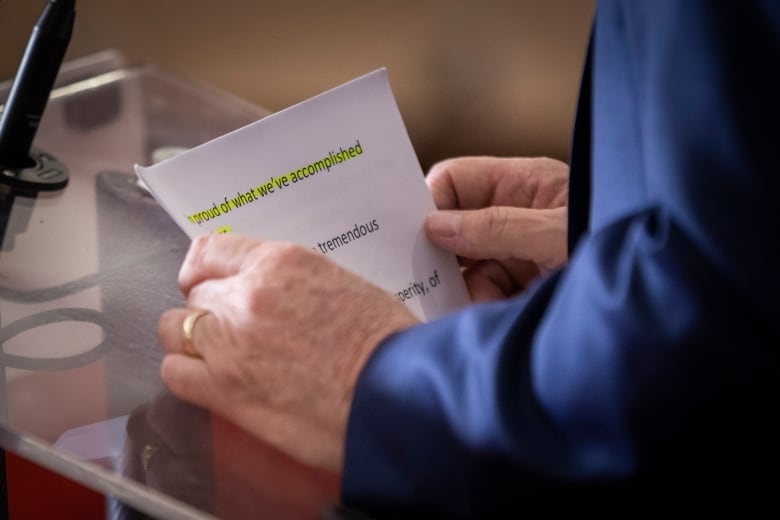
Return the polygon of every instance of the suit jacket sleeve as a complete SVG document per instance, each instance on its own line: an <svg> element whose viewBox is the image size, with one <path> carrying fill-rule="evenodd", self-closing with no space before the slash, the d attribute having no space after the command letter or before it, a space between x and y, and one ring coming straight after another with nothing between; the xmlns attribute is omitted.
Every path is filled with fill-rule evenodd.
<svg viewBox="0 0 780 520"><path fill-rule="evenodd" d="M633 1L600 3L594 31L589 124L592 157L591 208L586 227L565 269L541 281L520 298L471 308L387 338L369 361L358 382L349 419L342 492L345 502L375 514L423 513L470 517L508 504L519 511L552 513L610 509L630 498L650 509L666 507L674 499L714 506L749 496L743 506L757 505L762 471L776 465L778 429L773 426L780 386L778 281L780 230L778 206L780 131L780 6L775 2Z"/></svg>

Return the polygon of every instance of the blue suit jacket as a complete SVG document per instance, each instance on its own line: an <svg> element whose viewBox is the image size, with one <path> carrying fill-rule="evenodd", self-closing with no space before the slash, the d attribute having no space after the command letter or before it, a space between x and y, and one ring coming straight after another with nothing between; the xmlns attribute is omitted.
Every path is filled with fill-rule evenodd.
<svg viewBox="0 0 780 520"><path fill-rule="evenodd" d="M518 513L572 513L618 509L629 515L680 505L697 509L733 505L749 508L764 500L776 510L778 448L780 313L780 212L777 200L780 189L780 1L614 0L598 5L576 122L570 182L570 260L565 269L545 279L517 299L472 308L389 337L372 356L357 385L348 428L342 495L347 503L377 515L415 512L456 516L478 515L508 504Z"/></svg>

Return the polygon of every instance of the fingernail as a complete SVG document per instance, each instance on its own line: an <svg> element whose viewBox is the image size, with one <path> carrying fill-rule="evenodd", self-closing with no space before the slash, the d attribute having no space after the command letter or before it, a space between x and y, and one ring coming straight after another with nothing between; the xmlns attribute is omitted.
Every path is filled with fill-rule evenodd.
<svg viewBox="0 0 780 520"><path fill-rule="evenodd" d="M437 211L428 215L426 225L430 232L442 238L453 238L457 236L459 232L461 219L461 213L457 211Z"/></svg>

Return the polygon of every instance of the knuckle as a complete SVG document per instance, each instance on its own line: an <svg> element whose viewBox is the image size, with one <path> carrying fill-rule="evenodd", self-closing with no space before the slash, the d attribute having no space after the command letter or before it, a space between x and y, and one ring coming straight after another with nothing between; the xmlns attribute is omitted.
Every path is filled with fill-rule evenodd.
<svg viewBox="0 0 780 520"><path fill-rule="evenodd" d="M436 163L430 168L426 176L426 184L434 199L436 206L440 209L458 208L457 194L455 190L455 183L453 179L453 172L458 161L454 159L447 159Z"/></svg>
<svg viewBox="0 0 780 520"><path fill-rule="evenodd" d="M292 266L299 266L309 251L305 248L295 244L283 242L275 242L271 243L267 243L262 255L257 255L254 260L254 267L264 274L271 274L276 275L280 271L288 268Z"/></svg>
<svg viewBox="0 0 780 520"><path fill-rule="evenodd" d="M279 243L275 256L277 261L284 265L299 262L304 254L305 249L295 244L287 243Z"/></svg>
<svg viewBox="0 0 780 520"><path fill-rule="evenodd" d="M438 177L451 175L451 171L452 167L458 163L458 159L454 159L453 158L441 160L436 162L429 168L427 176L434 179Z"/></svg>
<svg viewBox="0 0 780 520"><path fill-rule="evenodd" d="M211 235L202 235L194 238L191 243L189 249L189 260L193 263L200 263L209 246Z"/></svg>
<svg viewBox="0 0 780 520"><path fill-rule="evenodd" d="M274 305L273 291L267 290L266 286L261 283L243 287L237 291L235 298L238 311L248 313L248 316L257 316L263 314Z"/></svg>
<svg viewBox="0 0 780 520"><path fill-rule="evenodd" d="M489 240L499 242L510 238L510 210L506 207L495 207L489 214L488 231L487 235Z"/></svg>
<svg viewBox="0 0 780 520"><path fill-rule="evenodd" d="M220 382L221 386L231 391L231 395L237 391L243 391L247 386L248 381L247 372L244 368L245 364L237 362L223 364L217 372L217 376Z"/></svg>

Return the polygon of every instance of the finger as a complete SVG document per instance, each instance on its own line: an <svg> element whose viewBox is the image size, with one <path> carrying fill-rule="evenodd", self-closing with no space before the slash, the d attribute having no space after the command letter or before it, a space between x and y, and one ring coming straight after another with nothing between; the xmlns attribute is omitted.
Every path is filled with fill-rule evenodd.
<svg viewBox="0 0 780 520"><path fill-rule="evenodd" d="M184 336L184 322L188 315L197 310L190 308L185 309L177 308L165 311L161 316L158 325L158 336L162 345L166 352L178 354L187 354L187 341ZM190 342L191 346L201 357L205 358L215 335L213 329L216 325L216 319L213 314L207 313L197 319L192 328L192 338Z"/></svg>
<svg viewBox="0 0 780 520"><path fill-rule="evenodd" d="M539 266L533 262L524 260L514 259L499 261L503 267L512 277L516 286L514 290L506 295L511 296L519 293L526 289L531 282L540 276L541 272Z"/></svg>
<svg viewBox="0 0 780 520"><path fill-rule="evenodd" d="M492 260L478 262L464 271L463 276L472 302L475 303L498 300L512 294L517 290L517 286L513 278L499 262Z"/></svg>
<svg viewBox="0 0 780 520"><path fill-rule="evenodd" d="M519 259L532 261L547 269L552 269L564 262L566 255L566 217L565 208L558 208L551 210L532 210L524 208L490 207L479 210L463 211L438 211L429 215L425 222L425 228L428 236L433 243L460 256L476 259Z"/></svg>
<svg viewBox="0 0 780 520"><path fill-rule="evenodd" d="M472 209L490 205L493 196L495 186L487 180L491 177L490 173L501 159L490 157L461 157L440 162L433 165L426 176L426 182L432 194L437 208L442 209Z"/></svg>
<svg viewBox="0 0 780 520"><path fill-rule="evenodd" d="M472 302L475 303L493 301L507 298L520 294L527 286L530 281L539 276L539 269L531 262L514 260L506 262L491 260L478 262L463 272L463 276Z"/></svg>
<svg viewBox="0 0 780 520"><path fill-rule="evenodd" d="M529 158L463 157L443 161L432 166L425 178L438 209L477 209L493 205L531 206L532 188L527 181L529 170Z"/></svg>
<svg viewBox="0 0 780 520"><path fill-rule="evenodd" d="M160 374L163 381L173 394L184 400L212 410L218 399L219 394L206 364L202 360L179 354L169 354L163 359L160 370Z"/></svg>
<svg viewBox="0 0 780 520"><path fill-rule="evenodd" d="M193 287L206 279L227 277L239 272L247 259L252 257L261 247L263 242L253 238L234 234L218 234L217 233L196 237L192 242L180 269L178 279L180 288L186 297Z"/></svg>

